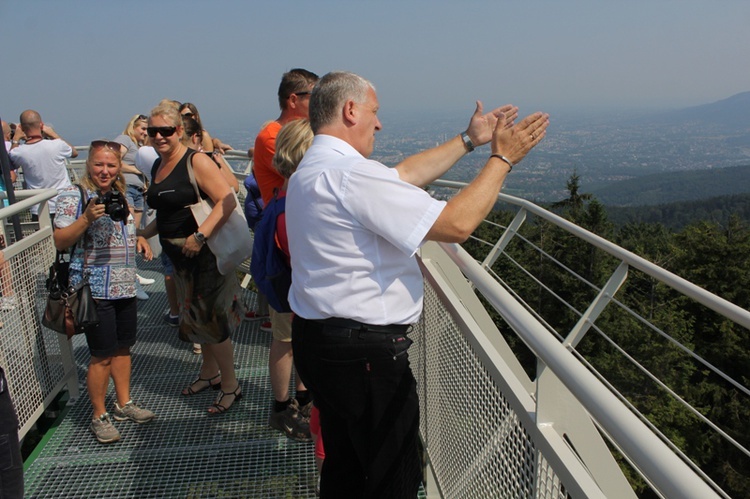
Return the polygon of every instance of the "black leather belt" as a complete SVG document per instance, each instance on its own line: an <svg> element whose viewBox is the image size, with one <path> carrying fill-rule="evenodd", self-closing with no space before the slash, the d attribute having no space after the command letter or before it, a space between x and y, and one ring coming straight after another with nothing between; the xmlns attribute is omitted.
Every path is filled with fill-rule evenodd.
<svg viewBox="0 0 750 499"><path fill-rule="evenodd" d="M388 334L404 334L410 329L411 325L396 324L390 325L373 325L360 322L352 319L336 318L313 320L309 319L306 321L323 326L341 328L364 332L372 332Z"/></svg>

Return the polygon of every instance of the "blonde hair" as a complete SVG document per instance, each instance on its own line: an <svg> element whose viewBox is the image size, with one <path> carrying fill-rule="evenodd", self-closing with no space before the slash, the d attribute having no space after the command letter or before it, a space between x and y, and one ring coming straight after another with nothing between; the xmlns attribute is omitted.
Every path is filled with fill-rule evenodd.
<svg viewBox="0 0 750 499"><path fill-rule="evenodd" d="M273 157L272 164L276 169L284 178L288 179L296 170L305 153L311 145L313 140L313 133L308 119L299 119L290 122L283 126L277 136L275 144L276 149Z"/></svg>
<svg viewBox="0 0 750 499"><path fill-rule="evenodd" d="M136 137L134 132L135 126L138 122L143 121L147 123L148 117L144 115L140 114L136 114L131 118L123 131L123 135L127 135L137 146L143 145L143 143Z"/></svg>
<svg viewBox="0 0 750 499"><path fill-rule="evenodd" d="M114 155L118 164L120 169L113 185L116 190L124 195L127 189L125 180L122 174L122 162L119 148L116 150L108 146L104 146L100 148L106 150ZM92 180L89 169L92 165L91 163L94 153L90 148L86 163L87 171L80 182L81 185L88 190L96 192L100 189Z"/></svg>
<svg viewBox="0 0 750 499"><path fill-rule="evenodd" d="M150 117L161 116L165 118L172 123L173 126L178 127L183 127L182 118L178 110L175 106L169 103L163 101L151 110Z"/></svg>

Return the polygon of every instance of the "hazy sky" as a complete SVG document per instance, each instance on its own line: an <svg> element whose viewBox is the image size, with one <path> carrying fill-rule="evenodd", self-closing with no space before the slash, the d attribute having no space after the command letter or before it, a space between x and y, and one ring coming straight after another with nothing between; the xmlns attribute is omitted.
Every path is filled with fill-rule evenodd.
<svg viewBox="0 0 750 499"><path fill-rule="evenodd" d="M339 69L353 70L375 83L384 115L408 112L414 117L436 111L464 111L467 119L477 98L488 107L510 102L520 106L522 115L541 109L554 113L579 108L676 108L713 102L750 89L750 0L569 0L489 1L455 0L304 1L84 0L18 1L0 0L0 62L5 71L0 99L0 117L15 122L23 109L34 108L63 135L77 142L120 132L131 115L147 112L163 97L196 103L207 129L237 127L254 136L262 122L278 115L276 92L282 72L298 66L320 74Z"/></svg>

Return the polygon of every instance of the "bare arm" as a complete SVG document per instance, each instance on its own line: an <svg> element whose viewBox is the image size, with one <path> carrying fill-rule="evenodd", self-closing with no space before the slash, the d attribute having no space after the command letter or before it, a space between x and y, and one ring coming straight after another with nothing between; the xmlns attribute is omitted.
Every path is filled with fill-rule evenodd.
<svg viewBox="0 0 750 499"><path fill-rule="evenodd" d="M239 183L237 177L235 176L231 167L221 154L215 154L211 157L217 164L228 183L235 193L239 193Z"/></svg>
<svg viewBox="0 0 750 499"><path fill-rule="evenodd" d="M157 224L155 217L146 227L142 229L140 228L136 228L136 235L147 239L158 235Z"/></svg>
<svg viewBox="0 0 750 499"><path fill-rule="evenodd" d="M449 201L427 235L426 240L448 242L464 242L492 209L503 183L511 168L503 159L491 156L477 177L465 188ZM505 119L502 115L496 124L492 139L492 154L502 156L507 159L514 165L521 161L530 150L544 138L549 122L548 114L534 113L511 128L505 127Z"/></svg>
<svg viewBox="0 0 750 499"><path fill-rule="evenodd" d="M467 151L459 135L436 147L409 157L395 167L401 179L409 183L422 187L439 178L453 166ZM477 101L475 111L471 118L467 133L475 147L483 145L491 140L496 125L501 114L505 116L504 127L511 127L518 114L518 108L511 105L501 106L484 115L481 101Z"/></svg>
<svg viewBox="0 0 750 499"><path fill-rule="evenodd" d="M223 153L229 150L230 150L234 149L229 145L224 143L219 139L217 138L213 138L212 141L214 146L214 150L217 151L217 150Z"/></svg>
<svg viewBox="0 0 750 499"><path fill-rule="evenodd" d="M207 130L203 130L202 133L201 146L204 153L209 153L214 151L214 144L213 139Z"/></svg>
<svg viewBox="0 0 750 499"><path fill-rule="evenodd" d="M203 233L206 239L210 239L213 233L226 222L235 206L235 198L232 194L231 189L224 176L218 172L218 166L205 154L197 153L192 156L192 165L196 181L200 189L204 191L214 203L214 208L207 218L198 228L199 232ZM191 257L197 255L202 246L194 237L188 237L183 248L183 253Z"/></svg>

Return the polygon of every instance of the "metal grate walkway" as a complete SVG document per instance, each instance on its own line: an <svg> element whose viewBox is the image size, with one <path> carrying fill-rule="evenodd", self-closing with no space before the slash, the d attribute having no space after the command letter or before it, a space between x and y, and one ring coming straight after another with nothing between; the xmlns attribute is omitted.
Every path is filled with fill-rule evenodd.
<svg viewBox="0 0 750 499"><path fill-rule="evenodd" d="M206 410L218 392L208 390L192 397L181 396L180 391L197 375L201 357L192 353L192 345L178 341L176 330L161 320L167 307L160 262L154 261L139 266L140 275L157 279L155 284L145 287L151 298L138 304L139 336L132 353L131 397L141 405L154 411L158 418L144 426L127 421L115 423L122 437L119 443L100 445L89 430L91 407L84 387L89 356L84 337L74 336L73 343L81 389L81 395L25 473L26 498L300 498L315 497L314 488L316 476L312 444L291 441L267 425L272 398L267 367L270 333L260 332L260 322L243 322L233 337L237 375L243 389L243 397L224 415L209 415ZM106 406L111 409L114 405L114 388L111 382ZM254 305L254 294L243 290L247 305Z"/></svg>

